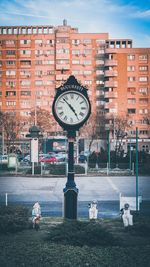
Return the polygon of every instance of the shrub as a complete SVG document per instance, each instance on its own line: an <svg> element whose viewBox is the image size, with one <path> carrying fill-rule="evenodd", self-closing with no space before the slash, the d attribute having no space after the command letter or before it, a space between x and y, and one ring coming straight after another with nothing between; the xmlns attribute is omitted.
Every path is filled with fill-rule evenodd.
<svg viewBox="0 0 150 267"><path fill-rule="evenodd" d="M14 233L15 232L20 231L27 228L28 226L28 209L27 209L23 207L10 206L8 207L3 206L1 207L0 208L0 233L6 233L10 232Z"/></svg>
<svg viewBox="0 0 150 267"><path fill-rule="evenodd" d="M63 244L64 245L81 246L107 246L116 245L116 240L111 233L107 232L99 223L91 222L74 222L70 221L72 222L64 222L64 223L53 228L52 230L48 235L47 240L50 240L51 242Z"/></svg>
<svg viewBox="0 0 150 267"><path fill-rule="evenodd" d="M65 175L66 173L66 164L46 164L45 166L45 170L49 170L49 173L53 175ZM75 165L75 173L77 174L81 174L85 173L85 171L84 167L79 165ZM35 174L41 174L41 166L35 166L34 171ZM26 173L27 174L31 174L32 170L33 169L28 169Z"/></svg>

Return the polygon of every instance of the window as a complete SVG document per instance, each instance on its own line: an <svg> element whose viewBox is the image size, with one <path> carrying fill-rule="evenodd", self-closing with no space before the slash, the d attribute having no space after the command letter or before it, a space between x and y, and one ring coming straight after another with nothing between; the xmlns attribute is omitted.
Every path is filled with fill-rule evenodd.
<svg viewBox="0 0 150 267"><path fill-rule="evenodd" d="M92 73L92 71L90 70L87 70L83 71L83 74L86 75L91 75Z"/></svg>
<svg viewBox="0 0 150 267"><path fill-rule="evenodd" d="M35 44L38 44L42 46L42 40L40 39L36 40L35 39Z"/></svg>
<svg viewBox="0 0 150 267"><path fill-rule="evenodd" d="M134 98L129 98L128 101L129 104L135 104L136 103L136 99Z"/></svg>
<svg viewBox="0 0 150 267"><path fill-rule="evenodd" d="M14 70L7 70L6 72L6 76L15 76L16 75L16 71Z"/></svg>
<svg viewBox="0 0 150 267"><path fill-rule="evenodd" d="M92 83L92 81L90 80L85 80L84 83L86 85L91 85Z"/></svg>
<svg viewBox="0 0 150 267"><path fill-rule="evenodd" d="M146 98L141 98L140 100L139 98L139 103L142 104L148 104L148 99Z"/></svg>
<svg viewBox="0 0 150 267"><path fill-rule="evenodd" d="M6 91L6 96L16 96L16 92L14 91Z"/></svg>
<svg viewBox="0 0 150 267"><path fill-rule="evenodd" d="M47 55L53 55L54 54L54 50L49 50L45 51Z"/></svg>
<svg viewBox="0 0 150 267"><path fill-rule="evenodd" d="M102 70L96 70L96 75L104 75L104 71Z"/></svg>
<svg viewBox="0 0 150 267"><path fill-rule="evenodd" d="M104 65L104 60L96 60L96 65Z"/></svg>
<svg viewBox="0 0 150 267"><path fill-rule="evenodd" d="M14 50L7 50L6 53L6 55L15 55L16 53L16 51Z"/></svg>
<svg viewBox="0 0 150 267"><path fill-rule="evenodd" d="M6 61L6 65L12 65L12 66L16 64L16 61Z"/></svg>
<svg viewBox="0 0 150 267"><path fill-rule="evenodd" d="M15 40L7 40L5 41L6 45L15 45Z"/></svg>
<svg viewBox="0 0 150 267"><path fill-rule="evenodd" d="M69 49L65 49L61 48L62 49L58 49L57 48L56 53L61 54L69 54Z"/></svg>
<svg viewBox="0 0 150 267"><path fill-rule="evenodd" d="M131 76L129 77L128 78L128 82L132 82L136 81L136 77L132 76Z"/></svg>
<svg viewBox="0 0 150 267"><path fill-rule="evenodd" d="M140 129L139 134L144 135L148 135L148 131L146 130L141 130Z"/></svg>
<svg viewBox="0 0 150 267"><path fill-rule="evenodd" d="M147 114L148 113L148 109L139 109L139 114Z"/></svg>
<svg viewBox="0 0 150 267"><path fill-rule="evenodd" d="M29 60L22 60L20 61L21 65L31 65L31 61Z"/></svg>
<svg viewBox="0 0 150 267"><path fill-rule="evenodd" d="M61 59L60 60L56 60L56 63L59 64L69 64L69 60Z"/></svg>
<svg viewBox="0 0 150 267"><path fill-rule="evenodd" d="M98 44L105 44L105 40L97 39L96 42Z"/></svg>
<svg viewBox="0 0 150 267"><path fill-rule="evenodd" d="M50 45L53 45L54 44L54 40L50 39L51 40L46 40L46 43Z"/></svg>
<svg viewBox="0 0 150 267"><path fill-rule="evenodd" d="M35 83L36 86L40 86L43 85L43 81L41 80L36 80Z"/></svg>
<svg viewBox="0 0 150 267"><path fill-rule="evenodd" d="M42 64L49 65L53 65L54 64L54 60L47 60L42 62L44 63Z"/></svg>
<svg viewBox="0 0 150 267"><path fill-rule="evenodd" d="M72 64L75 65L76 64L80 64L80 60L72 60Z"/></svg>
<svg viewBox="0 0 150 267"><path fill-rule="evenodd" d="M142 82L147 82L148 81L148 77L146 76L141 76L140 78L139 76L139 81Z"/></svg>
<svg viewBox="0 0 150 267"><path fill-rule="evenodd" d="M20 73L21 77L22 76L30 77L31 76L31 72L27 70L21 70Z"/></svg>
<svg viewBox="0 0 150 267"><path fill-rule="evenodd" d="M9 106L16 106L16 101L6 101L6 105Z"/></svg>
<svg viewBox="0 0 150 267"><path fill-rule="evenodd" d="M42 65L43 63L43 61L41 60L36 60L35 63L35 65Z"/></svg>
<svg viewBox="0 0 150 267"><path fill-rule="evenodd" d="M80 54L80 50L72 50L72 54L74 55L78 55L77 56Z"/></svg>
<svg viewBox="0 0 150 267"><path fill-rule="evenodd" d="M145 54L141 55L139 55L139 60L147 60L148 56Z"/></svg>
<svg viewBox="0 0 150 267"><path fill-rule="evenodd" d="M105 50L104 52L104 49L97 49L96 52L98 54L104 54Z"/></svg>
<svg viewBox="0 0 150 267"><path fill-rule="evenodd" d="M9 80L10 81L6 81L6 86L13 87L15 87L16 83L17 82L13 81Z"/></svg>
<svg viewBox="0 0 150 267"><path fill-rule="evenodd" d="M91 39L84 39L83 42L83 44L91 44Z"/></svg>
<svg viewBox="0 0 150 267"><path fill-rule="evenodd" d="M21 107L26 108L30 108L30 101L26 100L24 100L20 102L21 106Z"/></svg>
<svg viewBox="0 0 150 267"><path fill-rule="evenodd" d="M21 96L31 96L31 91L21 91Z"/></svg>
<svg viewBox="0 0 150 267"><path fill-rule="evenodd" d="M77 45L81 44L80 43L80 40L74 39L76 40L72 40L72 44Z"/></svg>
<svg viewBox="0 0 150 267"><path fill-rule="evenodd" d="M20 54L23 55L31 55L31 50L20 50Z"/></svg>
<svg viewBox="0 0 150 267"><path fill-rule="evenodd" d="M147 95L148 91L148 88L146 87L142 87L140 88L139 89L139 93L144 94L142 95Z"/></svg>
<svg viewBox="0 0 150 267"><path fill-rule="evenodd" d="M90 60L84 60L83 63L83 65L91 65L92 63L92 61Z"/></svg>
<svg viewBox="0 0 150 267"><path fill-rule="evenodd" d="M128 109L128 114L135 114L136 113L136 109Z"/></svg>
<svg viewBox="0 0 150 267"><path fill-rule="evenodd" d="M133 54L128 54L128 58L127 56L128 60L135 60L135 55Z"/></svg>
<svg viewBox="0 0 150 267"><path fill-rule="evenodd" d="M22 111L21 110L20 115L25 116L30 116L30 111Z"/></svg>
<svg viewBox="0 0 150 267"><path fill-rule="evenodd" d="M135 71L135 66L128 66L127 69L127 71L131 72L129 71Z"/></svg>
<svg viewBox="0 0 150 267"><path fill-rule="evenodd" d="M74 75L78 75L82 74L82 71L78 70L73 70L72 73Z"/></svg>
<svg viewBox="0 0 150 267"><path fill-rule="evenodd" d="M20 44L30 44L31 42L31 40L27 39L23 40L20 40Z"/></svg>
<svg viewBox="0 0 150 267"><path fill-rule="evenodd" d="M20 85L23 86L30 86L31 82L30 80L22 80L21 82L20 80Z"/></svg>
<svg viewBox="0 0 150 267"><path fill-rule="evenodd" d="M148 71L148 66L140 66L139 69L139 71Z"/></svg>

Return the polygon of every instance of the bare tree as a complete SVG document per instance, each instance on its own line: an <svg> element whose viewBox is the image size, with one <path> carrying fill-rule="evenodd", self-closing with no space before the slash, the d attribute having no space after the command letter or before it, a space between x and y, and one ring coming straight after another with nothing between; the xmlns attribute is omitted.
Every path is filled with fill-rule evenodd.
<svg viewBox="0 0 150 267"><path fill-rule="evenodd" d="M6 141L7 145L7 150L8 154L10 152L10 148L11 146L14 147L15 141L17 137L23 128L24 125L21 119L22 118L18 118L15 113L7 112L0 112L0 121L1 127L4 131L4 137Z"/></svg>
<svg viewBox="0 0 150 267"><path fill-rule="evenodd" d="M50 112L44 109L42 109L38 107L37 107L36 111L37 121L37 126L40 128L41 132L46 133L48 133L56 130L56 122L53 117L51 113L50 115ZM33 126L35 119L35 112L33 109L30 114L31 115L30 118L30 122Z"/></svg>
<svg viewBox="0 0 150 267"><path fill-rule="evenodd" d="M85 125L81 128L79 132L79 136L82 137L82 135L85 139L87 137L89 140L89 151L91 151L92 144L94 140L94 138L95 140L97 136L96 133L96 116L95 114L91 114L90 118L88 120Z"/></svg>
<svg viewBox="0 0 150 267"><path fill-rule="evenodd" d="M123 140L127 137L129 128L131 128L131 126L128 122L128 115L124 116L119 116L113 117L113 129L115 141L115 147L116 155L120 156L123 151Z"/></svg>

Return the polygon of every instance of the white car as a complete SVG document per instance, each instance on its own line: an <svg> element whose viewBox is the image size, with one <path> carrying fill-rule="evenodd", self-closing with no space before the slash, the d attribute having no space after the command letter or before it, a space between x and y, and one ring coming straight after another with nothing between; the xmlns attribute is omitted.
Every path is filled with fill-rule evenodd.
<svg viewBox="0 0 150 267"><path fill-rule="evenodd" d="M8 155L0 155L0 164L7 163L8 163Z"/></svg>

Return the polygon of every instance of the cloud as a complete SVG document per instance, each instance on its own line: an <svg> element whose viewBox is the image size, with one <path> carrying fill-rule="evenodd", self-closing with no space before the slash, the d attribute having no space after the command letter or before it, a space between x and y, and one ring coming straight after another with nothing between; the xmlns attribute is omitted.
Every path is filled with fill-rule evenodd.
<svg viewBox="0 0 150 267"><path fill-rule="evenodd" d="M147 19L150 20L150 9L142 11L140 11L136 12L134 15L134 17L143 19Z"/></svg>
<svg viewBox="0 0 150 267"><path fill-rule="evenodd" d="M137 31L137 22L138 24L138 31L142 32L146 35L143 31L142 24L143 20L146 26L150 15L150 10L141 10L138 5L132 4L136 1L129 1L119 0L115 1L111 0L46 0L11 0L7 1L5 0L1 0L0 3L1 16L0 17L0 25L40 25L44 24L51 25L58 25L62 24L63 18L67 19L69 24L73 27L78 27L80 32L109 32L111 38L132 38L134 34L135 43L139 42L135 34Z"/></svg>

